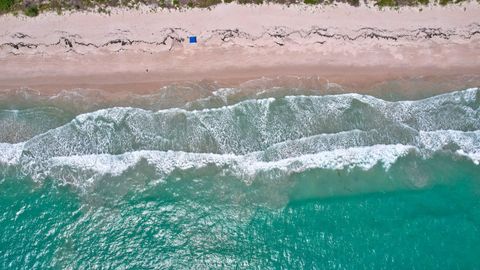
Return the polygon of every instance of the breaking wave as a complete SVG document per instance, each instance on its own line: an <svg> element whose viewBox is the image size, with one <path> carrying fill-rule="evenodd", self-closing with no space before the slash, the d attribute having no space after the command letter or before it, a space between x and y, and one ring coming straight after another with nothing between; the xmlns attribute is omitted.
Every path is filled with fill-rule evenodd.
<svg viewBox="0 0 480 270"><path fill-rule="evenodd" d="M168 109L155 112L137 108L112 108L79 115L69 122L57 128L44 127L46 131L20 143L0 143L0 167L4 175L13 173L27 176L39 181L49 177L63 180L67 183L86 188L100 179L116 177L147 166L152 178L163 179L181 171L188 171L195 174L204 169L212 174L237 178L250 184L259 178L272 180L292 177L318 170L349 172L357 170L367 171L379 168L388 177L390 171L400 170L409 171L402 163L415 164L424 163L433 158L468 161L477 167L480 161L480 89L473 88L414 101L389 102L368 95L350 94L319 96L292 96L242 101L236 104L219 108L198 110ZM421 186L431 181L416 177L417 181L413 186ZM37 120L33 116L31 125Z"/></svg>

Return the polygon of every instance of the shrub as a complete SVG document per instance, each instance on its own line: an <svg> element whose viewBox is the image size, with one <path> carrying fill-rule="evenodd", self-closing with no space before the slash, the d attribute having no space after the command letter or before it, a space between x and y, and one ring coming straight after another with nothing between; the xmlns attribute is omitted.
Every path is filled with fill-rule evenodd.
<svg viewBox="0 0 480 270"><path fill-rule="evenodd" d="M304 0L305 5L306 4L315 5L319 3L319 1L317 0Z"/></svg>
<svg viewBox="0 0 480 270"><path fill-rule="evenodd" d="M376 5L380 7L392 7L397 6L397 4L395 0L378 0L375 5Z"/></svg>
<svg viewBox="0 0 480 270"><path fill-rule="evenodd" d="M360 5L360 1L358 0L347 0L348 3L353 6L358 7Z"/></svg>
<svg viewBox="0 0 480 270"><path fill-rule="evenodd" d="M0 12L6 12L10 11L11 8L14 4L14 0L0 0Z"/></svg>
<svg viewBox="0 0 480 270"><path fill-rule="evenodd" d="M26 16L33 17L38 16L39 12L39 10L37 6L31 6L27 7L24 11L24 13Z"/></svg>
<svg viewBox="0 0 480 270"><path fill-rule="evenodd" d="M207 8L219 4L223 2L220 0L199 0L201 1L196 1L195 5L201 8Z"/></svg>

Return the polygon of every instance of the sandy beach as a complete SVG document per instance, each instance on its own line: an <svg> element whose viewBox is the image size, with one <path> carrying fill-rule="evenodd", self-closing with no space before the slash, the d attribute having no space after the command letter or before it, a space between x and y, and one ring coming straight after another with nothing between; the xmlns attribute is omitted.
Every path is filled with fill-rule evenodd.
<svg viewBox="0 0 480 270"><path fill-rule="evenodd" d="M256 6L220 5L211 9L165 10L152 11L147 8L139 10L114 10L111 15L91 13L75 13L59 16L55 14L42 14L35 18L0 16L0 89L4 91L26 87L48 94L75 88L90 88L118 92L122 91L149 92L173 83L212 82L218 85L235 87L252 80L266 78L288 85L287 81L316 78L320 84L337 83L353 91L366 91L386 81L416 79L432 80L437 84L458 79L460 88L479 86L480 68L480 4L466 3L458 6L390 9L379 10L375 7L353 7L345 5L321 7L266 5ZM198 44L189 44L187 38L192 35L198 36Z"/></svg>

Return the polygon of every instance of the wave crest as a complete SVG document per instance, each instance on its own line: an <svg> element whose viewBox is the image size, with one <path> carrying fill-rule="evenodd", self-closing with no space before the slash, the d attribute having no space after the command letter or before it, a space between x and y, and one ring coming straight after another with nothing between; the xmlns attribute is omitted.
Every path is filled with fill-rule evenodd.
<svg viewBox="0 0 480 270"><path fill-rule="evenodd" d="M399 158L413 152L420 157L427 158L438 152L447 152L457 156L466 156L478 165L480 158L480 90L476 88L441 95L417 101L406 101L390 102L369 96L356 94L321 96L292 96L244 101L234 105L219 108L189 111L181 109L170 109L154 112L136 108L110 108L80 115L69 123L36 136L23 143L15 144L0 143L0 164L5 168L15 167L24 173L37 179L49 176L63 177L73 172L78 182L88 182L104 175L119 175L144 160L154 167L158 175L165 176L175 170L194 169L209 166L220 168L219 172L231 174L251 182L259 172L286 175L316 168L336 170L359 168L367 170L381 163L386 170Z"/></svg>

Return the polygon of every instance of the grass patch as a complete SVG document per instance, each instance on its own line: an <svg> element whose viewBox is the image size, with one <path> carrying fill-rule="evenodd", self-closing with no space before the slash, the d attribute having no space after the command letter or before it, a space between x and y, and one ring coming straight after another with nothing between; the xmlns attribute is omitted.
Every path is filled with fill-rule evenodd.
<svg viewBox="0 0 480 270"><path fill-rule="evenodd" d="M304 3L307 4L311 5L315 5L319 4L319 0L304 0Z"/></svg>

